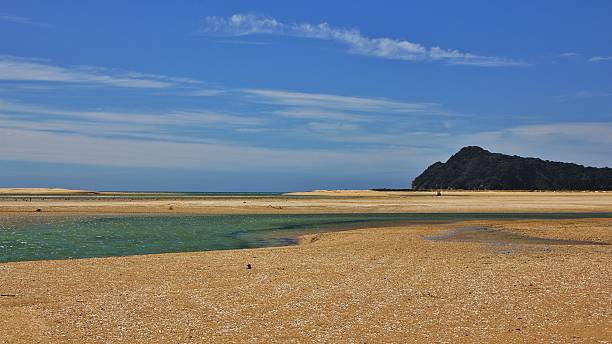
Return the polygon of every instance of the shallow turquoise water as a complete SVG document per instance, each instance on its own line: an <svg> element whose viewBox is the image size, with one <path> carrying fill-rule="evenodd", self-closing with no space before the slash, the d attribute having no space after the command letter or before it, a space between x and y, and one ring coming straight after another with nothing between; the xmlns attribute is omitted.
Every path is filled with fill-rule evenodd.
<svg viewBox="0 0 612 344"><path fill-rule="evenodd" d="M0 262L116 256L172 252L202 251L287 245L295 243L298 235L323 231L340 230L364 227L394 225L419 222L500 219L558 219L581 218L612 218L612 213L568 214L555 213L543 214L487 214L483 213L453 214L411 214L322 214L300 215L190 215L102 216L14 218L0 218Z"/></svg>

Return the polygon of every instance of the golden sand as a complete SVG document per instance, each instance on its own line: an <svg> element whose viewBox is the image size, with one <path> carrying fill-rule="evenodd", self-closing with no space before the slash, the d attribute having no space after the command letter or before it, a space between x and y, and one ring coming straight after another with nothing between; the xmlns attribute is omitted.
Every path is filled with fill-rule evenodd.
<svg viewBox="0 0 612 344"><path fill-rule="evenodd" d="M0 343L162 343L175 342L190 343L213 342L223 343L298 342L425 342L611 342L612 332L612 246L564 245L519 245L505 246L467 242L426 241L423 236L440 235L456 227L484 225L512 232L542 237L612 242L612 220L516 221L472 222L441 225L415 225L411 227L367 229L307 236L299 246L290 247L74 260L8 263L0 264L0 302Z"/></svg>
<svg viewBox="0 0 612 344"><path fill-rule="evenodd" d="M441 197L437 197L434 192L379 192L359 191L329 191L309 193L309 197L288 196L284 197L237 197L167 198L126 199L116 198L76 199L68 197L42 198L14 197L0 198L0 212L33 212L39 209L46 213L199 213L205 214L306 213L365 213L418 212L422 213L443 212L612 212L612 192L502 192L498 191L478 192L457 191L453 192L443 192Z"/></svg>
<svg viewBox="0 0 612 344"><path fill-rule="evenodd" d="M424 236L441 235L457 227L482 225L531 236L612 243L612 219L583 220L491 221L365 229L303 237L302 245L289 247L55 261L0 263L0 343L79 343L324 342L595 342L612 342L612 245L559 245L515 243L509 246L486 243L436 241L425 240ZM215 197L192 199L92 199L8 197L0 199L0 213L43 216L76 213L330 213L405 212L612 212L612 193L578 192L444 192L441 198L430 192L382 192L357 191L325 192L305 197Z"/></svg>
<svg viewBox="0 0 612 344"><path fill-rule="evenodd" d="M67 189L61 188L0 188L0 195L6 194L17 195L68 195L89 194L96 193L92 191L82 190Z"/></svg>

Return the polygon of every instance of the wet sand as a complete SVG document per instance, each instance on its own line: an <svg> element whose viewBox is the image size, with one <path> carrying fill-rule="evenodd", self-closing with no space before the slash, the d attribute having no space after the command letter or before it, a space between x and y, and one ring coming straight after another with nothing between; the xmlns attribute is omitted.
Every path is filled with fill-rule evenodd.
<svg viewBox="0 0 612 344"><path fill-rule="evenodd" d="M612 219L585 219L581 220L517 221L476 221L439 225L420 225L319 234L302 237L302 245L289 247L76 260L0 263L0 343L78 343L254 342L554 342L611 342L612 332L612 245L550 244L535 242L447 241L426 240L427 236L443 236L458 228L485 227L522 237L612 243Z"/></svg>
<svg viewBox="0 0 612 344"><path fill-rule="evenodd" d="M347 213L382 213L415 212L421 213L442 212L458 213L465 212L612 212L612 192L500 192L496 191L478 192L461 191L443 192L441 197L437 197L434 192L379 192L358 190L356 191L328 191L293 194L285 196L242 196L238 197L216 196L179 198L163 197L142 198L138 197L126 198L124 194L117 194L123 197L112 198L112 194L106 194L102 197L32 197L26 195L0 198L0 213L30 212L59 213L90 213L94 214L107 213L111 214L126 213L183 213L206 214L254 214Z"/></svg>

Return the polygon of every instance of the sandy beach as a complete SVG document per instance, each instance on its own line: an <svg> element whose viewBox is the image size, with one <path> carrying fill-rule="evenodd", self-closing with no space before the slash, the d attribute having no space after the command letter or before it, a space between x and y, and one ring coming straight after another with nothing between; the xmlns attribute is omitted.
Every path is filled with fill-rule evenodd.
<svg viewBox="0 0 612 344"><path fill-rule="evenodd" d="M178 213L211 214L259 214L326 213L389 213L412 212L424 213L499 212L607 212L612 211L612 192L515 192L485 191L481 192L459 191L451 191L443 192L441 197L437 197L435 192L382 192L358 190L324 191L288 194L284 197L247 196L235 197L220 196L196 197L175 197L155 194L148 198L121 198L126 194L118 194L114 198L112 193L84 198L66 197L31 197L31 195L9 196L0 198L0 213L28 213L38 211L48 213Z"/></svg>
<svg viewBox="0 0 612 344"><path fill-rule="evenodd" d="M128 343L201 342L505 342L609 342L612 337L612 245L564 245L457 242L424 240L425 236L440 235L458 227L485 226L523 235L612 243L612 220L564 220L557 221L470 222L447 225L421 225L399 228L364 229L303 237L302 245L290 247L74 260L26 262L0 264L0 339L3 343L118 342Z"/></svg>
<svg viewBox="0 0 612 344"><path fill-rule="evenodd" d="M575 220L490 220L432 224L419 224L315 234L302 237L300 246L69 260L0 263L0 343L142 343L345 342L573 342L604 343L612 341L612 219L579 219ZM197 199L85 199L32 197L4 198L0 201L0 217L61 216L86 213L102 214L147 213L212 213L459 212L612 212L612 193L445 192L441 198L426 192L375 193L368 191L343 191L330 196L328 191L307 197L213 197ZM483 228L492 232L471 230Z"/></svg>
<svg viewBox="0 0 612 344"><path fill-rule="evenodd" d="M0 195L70 195L91 194L95 194L96 192L85 190L80 190L60 188L0 188Z"/></svg>
<svg viewBox="0 0 612 344"><path fill-rule="evenodd" d="M581 343L612 343L612 1L303 1L60 1L2 0L0 7L0 32L4 32L0 54L0 344L333 343L367 344L390 343Z"/></svg>

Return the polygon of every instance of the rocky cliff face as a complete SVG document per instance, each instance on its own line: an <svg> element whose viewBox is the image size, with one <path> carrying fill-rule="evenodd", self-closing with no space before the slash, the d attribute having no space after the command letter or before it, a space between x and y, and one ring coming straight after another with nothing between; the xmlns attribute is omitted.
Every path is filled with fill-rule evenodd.
<svg viewBox="0 0 612 344"><path fill-rule="evenodd" d="M437 162L429 167L412 182L412 189L455 189L478 190L612 190L612 168L603 168L585 167L578 164L547 161L535 158L529 158L493 153L476 146L469 146L463 148L445 163Z"/></svg>

